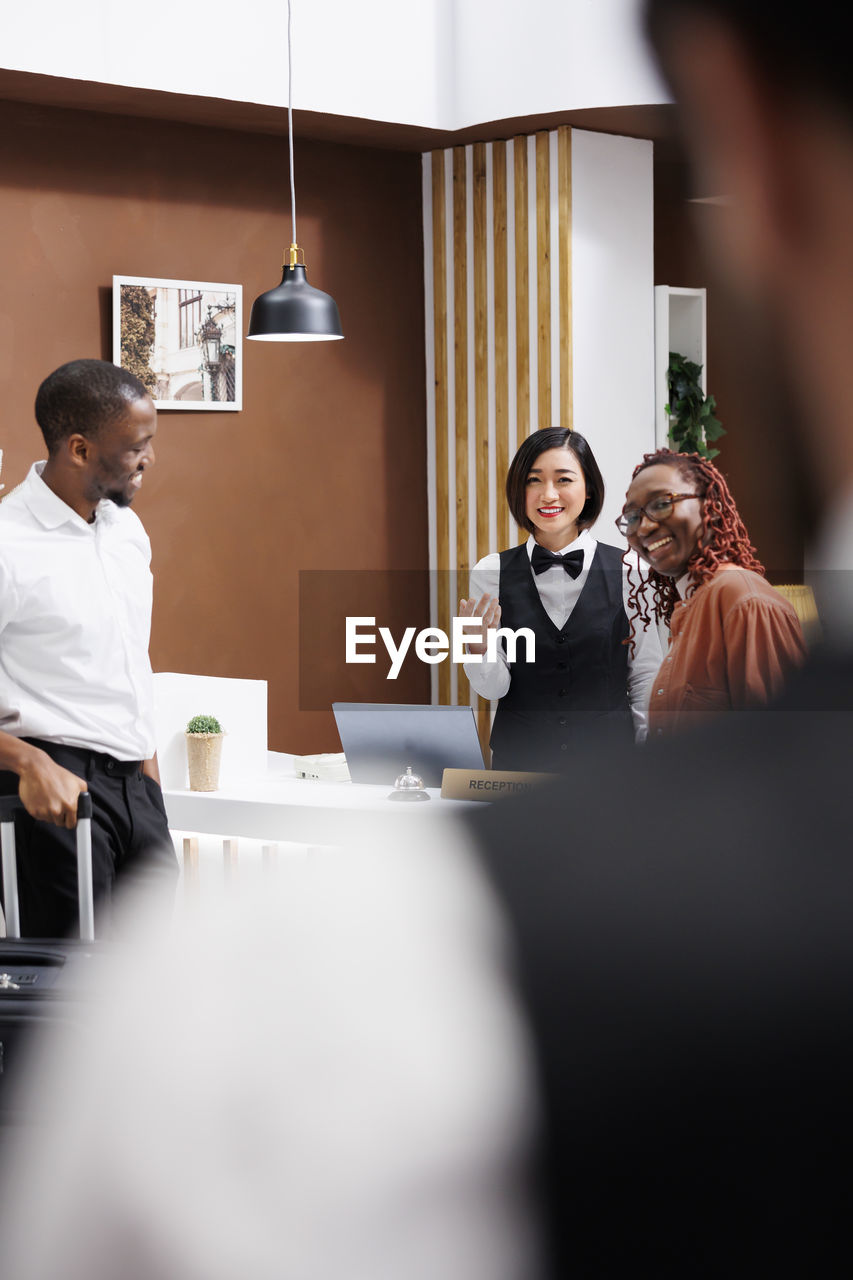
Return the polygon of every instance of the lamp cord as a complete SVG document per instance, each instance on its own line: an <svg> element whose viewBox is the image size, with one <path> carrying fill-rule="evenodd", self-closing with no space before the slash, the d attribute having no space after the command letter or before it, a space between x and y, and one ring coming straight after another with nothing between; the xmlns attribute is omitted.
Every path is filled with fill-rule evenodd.
<svg viewBox="0 0 853 1280"><path fill-rule="evenodd" d="M291 201L292 229L292 244L296 245L296 211L293 146L292 107L292 75L291 42L291 0L288 0L288 17L287 34L288 56L288 124L289 146L289 158Z"/></svg>

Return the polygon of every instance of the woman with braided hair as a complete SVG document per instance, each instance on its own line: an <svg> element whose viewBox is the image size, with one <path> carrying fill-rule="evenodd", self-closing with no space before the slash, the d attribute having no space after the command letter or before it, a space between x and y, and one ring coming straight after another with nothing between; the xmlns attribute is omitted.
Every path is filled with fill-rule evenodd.
<svg viewBox="0 0 853 1280"><path fill-rule="evenodd" d="M652 736L676 732L727 711L761 706L773 700L806 654L800 626L794 608L768 583L722 473L702 456L663 450L647 455L636 469L617 525L632 549L652 568L648 581L633 585L628 598L632 614L631 643L635 641L638 623L647 629L654 618L670 624L670 647L651 690L648 727Z"/></svg>

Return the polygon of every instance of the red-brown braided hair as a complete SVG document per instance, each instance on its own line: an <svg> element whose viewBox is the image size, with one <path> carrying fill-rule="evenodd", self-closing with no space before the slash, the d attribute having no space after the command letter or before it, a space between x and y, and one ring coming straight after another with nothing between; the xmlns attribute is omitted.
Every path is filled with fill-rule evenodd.
<svg viewBox="0 0 853 1280"><path fill-rule="evenodd" d="M758 558L723 475L710 461L695 453L679 453L665 448L645 456L633 473L632 480L644 469L657 464L673 466L686 481L691 482L702 501L702 520L697 547L686 564L693 590L711 579L722 564L733 564L764 575L764 569ZM628 575L631 628L630 644L633 653L635 641L635 621L640 620L645 631L654 617L668 624L679 598L675 579L651 569L635 583L629 563Z"/></svg>

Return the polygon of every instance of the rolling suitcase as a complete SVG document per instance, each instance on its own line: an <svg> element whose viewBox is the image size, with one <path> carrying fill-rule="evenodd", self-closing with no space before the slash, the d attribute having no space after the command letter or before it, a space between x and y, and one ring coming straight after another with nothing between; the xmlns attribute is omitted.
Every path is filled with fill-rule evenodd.
<svg viewBox="0 0 853 1280"><path fill-rule="evenodd" d="M73 1019L75 1001L79 998L74 981L75 970L70 961L91 958L94 954L94 923L91 836L92 797L84 791L78 801L77 842L78 889L81 940L21 939L18 898L14 813L23 806L17 797L0 797L0 841L7 936L0 939L0 1126L25 1118L17 1115L13 1085L16 1071L32 1035L53 1022Z"/></svg>

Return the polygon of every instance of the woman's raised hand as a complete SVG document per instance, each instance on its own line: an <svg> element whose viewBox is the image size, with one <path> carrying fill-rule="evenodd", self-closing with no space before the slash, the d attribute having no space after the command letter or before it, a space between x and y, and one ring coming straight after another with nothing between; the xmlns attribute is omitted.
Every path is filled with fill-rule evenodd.
<svg viewBox="0 0 853 1280"><path fill-rule="evenodd" d="M481 623L480 638L469 636L466 640L466 649L469 654L485 655L487 648L487 641L488 631L497 627L501 616L501 610L497 599L485 594L475 603L473 598L469 600L461 599L459 605L459 617L479 618Z"/></svg>

